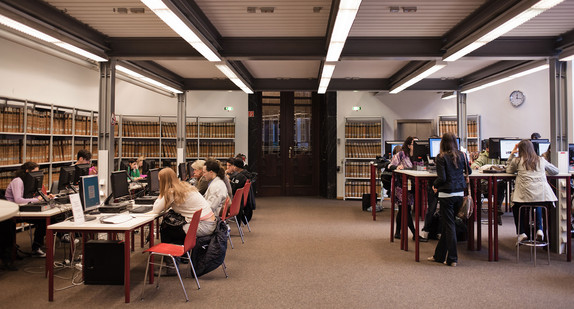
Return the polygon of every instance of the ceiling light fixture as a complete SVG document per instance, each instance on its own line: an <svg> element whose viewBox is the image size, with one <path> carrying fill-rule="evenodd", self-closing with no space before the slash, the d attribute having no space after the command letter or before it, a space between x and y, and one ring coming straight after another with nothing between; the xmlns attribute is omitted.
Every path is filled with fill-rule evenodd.
<svg viewBox="0 0 574 309"><path fill-rule="evenodd" d="M417 12L417 7L402 7L403 11L403 13L412 13Z"/></svg>
<svg viewBox="0 0 574 309"><path fill-rule="evenodd" d="M466 39L463 40L448 49L443 58L444 61L455 61L501 36L547 10L564 1L565 0L541 0L530 6L525 8L524 5L529 5L524 3L520 3L508 11L508 14L515 14L515 16L507 20L503 16L492 21L474 33Z"/></svg>
<svg viewBox="0 0 574 309"><path fill-rule="evenodd" d="M191 28L186 25L182 19L181 19L160 0L140 0L172 29L208 60L211 62L218 62L222 60L211 49L211 48L202 41L199 36L194 33Z"/></svg>
<svg viewBox="0 0 574 309"><path fill-rule="evenodd" d="M334 64L324 63L322 73L319 85L318 93L321 94L325 94L326 91L329 84L334 71L336 65Z"/></svg>
<svg viewBox="0 0 574 309"><path fill-rule="evenodd" d="M326 61L338 61L351 27L354 21L362 0L341 0L339 6L329 44Z"/></svg>
<svg viewBox="0 0 574 309"><path fill-rule="evenodd" d="M182 91L166 85L155 80L138 73L134 71L124 67L120 65L116 65L116 70L138 81L146 83L163 89L176 94L183 93Z"/></svg>
<svg viewBox="0 0 574 309"><path fill-rule="evenodd" d="M573 46L563 50L560 54L559 61L570 61L574 60L574 46Z"/></svg>
<svg viewBox="0 0 574 309"><path fill-rule="evenodd" d="M446 100L456 98L457 94L457 92L455 91L452 91L448 92L443 92L442 97L441 95L441 99Z"/></svg>
<svg viewBox="0 0 574 309"><path fill-rule="evenodd" d="M461 90L462 93L471 93L480 90L520 77L524 76L543 70L550 68L548 64L545 59L544 60L536 61L530 62L524 65L517 67L496 75L474 82L468 84L463 86Z"/></svg>
<svg viewBox="0 0 574 309"><path fill-rule="evenodd" d="M391 87L390 92L391 94L395 94L407 88L425 78L445 67L447 64L442 61L430 61L404 78L400 80Z"/></svg>
<svg viewBox="0 0 574 309"><path fill-rule="evenodd" d="M8 27L26 34L46 42L53 44L69 51L76 54L92 60L98 62L107 62L107 59L101 57L65 42L30 27L0 14L0 24L4 25Z"/></svg>
<svg viewBox="0 0 574 309"><path fill-rule="evenodd" d="M243 91L248 94L253 94L253 90L250 89L231 69L227 64L221 63L223 64L216 64L216 67L224 74L236 85Z"/></svg>

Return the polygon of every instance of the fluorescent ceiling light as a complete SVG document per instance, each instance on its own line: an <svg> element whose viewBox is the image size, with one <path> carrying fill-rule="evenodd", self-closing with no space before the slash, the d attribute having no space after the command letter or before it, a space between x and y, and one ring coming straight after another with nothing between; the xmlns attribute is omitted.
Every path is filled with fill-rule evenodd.
<svg viewBox="0 0 574 309"><path fill-rule="evenodd" d="M329 84L335 68L337 66L334 64L330 64L324 63L322 73L319 85L318 92L320 94L324 94L326 91Z"/></svg>
<svg viewBox="0 0 574 309"><path fill-rule="evenodd" d="M472 38L470 43L462 41L447 50L446 57L443 58L444 61L455 61L469 53L494 40L554 6L564 1L565 0L541 0L501 24L497 24L497 20L495 20L484 28L477 31L474 37L478 36L477 40ZM493 27L493 29L488 29Z"/></svg>
<svg viewBox="0 0 574 309"><path fill-rule="evenodd" d="M205 44L183 21L160 0L140 0L172 29L208 60L208 61L215 62L221 61L218 55L213 52L210 47Z"/></svg>
<svg viewBox="0 0 574 309"><path fill-rule="evenodd" d="M456 98L457 94L456 91L453 91L449 92L444 92L441 97L441 99L446 100Z"/></svg>
<svg viewBox="0 0 574 309"><path fill-rule="evenodd" d="M236 85L247 94L253 94L253 92L235 73L234 71L225 64L216 64L216 67L227 77Z"/></svg>
<svg viewBox="0 0 574 309"><path fill-rule="evenodd" d="M399 81L392 86L390 92L391 94L395 94L407 88L443 68L446 66L446 63L442 61L431 61Z"/></svg>
<svg viewBox="0 0 574 309"><path fill-rule="evenodd" d="M560 54L559 62L560 61L570 61L574 60L574 46L573 46L563 50Z"/></svg>
<svg viewBox="0 0 574 309"><path fill-rule="evenodd" d="M41 40L55 45L65 49L69 51L87 58L97 62L107 62L107 59L101 57L60 40L35 29L2 15L0 15L0 23L8 27L26 34Z"/></svg>
<svg viewBox="0 0 574 309"><path fill-rule="evenodd" d="M150 84L168 91L174 93L183 93L183 92L179 90L166 85L155 80L138 73L134 71L119 65L116 65L116 69L121 72L137 80L145 83Z"/></svg>
<svg viewBox="0 0 574 309"><path fill-rule="evenodd" d="M331 36L327 54L326 61L338 61L351 27L354 21L362 0L341 0L339 6L333 29Z"/></svg>
<svg viewBox="0 0 574 309"><path fill-rule="evenodd" d="M461 91L466 94L466 93L470 93L490 87L495 85L500 84L513 79L524 76L543 70L548 69L549 65L543 61L537 61L519 68L518 68L496 76L472 83L463 87Z"/></svg>

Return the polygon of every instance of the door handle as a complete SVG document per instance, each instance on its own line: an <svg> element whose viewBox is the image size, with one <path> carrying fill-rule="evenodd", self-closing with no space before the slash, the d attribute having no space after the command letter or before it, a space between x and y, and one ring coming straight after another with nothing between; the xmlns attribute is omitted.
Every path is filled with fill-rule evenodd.
<svg viewBox="0 0 574 309"><path fill-rule="evenodd" d="M292 148L290 145L289 149L289 153L288 156L290 160L292 157Z"/></svg>

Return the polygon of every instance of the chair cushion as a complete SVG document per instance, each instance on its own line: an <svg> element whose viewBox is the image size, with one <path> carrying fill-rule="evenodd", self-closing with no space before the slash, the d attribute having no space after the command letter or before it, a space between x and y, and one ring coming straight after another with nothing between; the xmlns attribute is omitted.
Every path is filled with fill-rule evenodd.
<svg viewBox="0 0 574 309"><path fill-rule="evenodd" d="M162 254L176 256L182 256L184 253L184 247L181 245L172 244L166 243L161 243L159 244L154 246L144 251L145 252L157 253Z"/></svg>

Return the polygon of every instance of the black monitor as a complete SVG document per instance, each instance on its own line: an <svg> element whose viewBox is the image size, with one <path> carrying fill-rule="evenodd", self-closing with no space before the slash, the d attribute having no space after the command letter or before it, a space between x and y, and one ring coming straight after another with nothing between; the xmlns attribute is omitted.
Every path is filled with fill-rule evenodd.
<svg viewBox="0 0 574 309"><path fill-rule="evenodd" d="M150 195L154 195L152 194L157 193L160 191L159 182L159 173L160 169L150 169L148 175L147 179L148 181L148 191Z"/></svg>
<svg viewBox="0 0 574 309"><path fill-rule="evenodd" d="M75 167L75 169L73 183L75 185L79 185L80 180L82 176L88 176L89 174L89 170L91 166L90 164L77 164L73 166Z"/></svg>
<svg viewBox="0 0 574 309"><path fill-rule="evenodd" d="M88 212L97 209L100 205L99 185L98 180L98 175L91 175L89 176L82 176L80 180L80 198L83 208L84 212Z"/></svg>
<svg viewBox="0 0 574 309"><path fill-rule="evenodd" d="M178 167L178 172L180 180L185 181L187 180L187 165L184 161L184 163L180 163Z"/></svg>
<svg viewBox="0 0 574 309"><path fill-rule="evenodd" d="M440 144L442 139L440 138L429 138L429 156L431 159L435 159L438 155L440 152ZM460 151L460 138L457 138L457 147Z"/></svg>
<svg viewBox="0 0 574 309"><path fill-rule="evenodd" d="M516 144L520 143L521 139L501 139L499 140L500 158L502 160L508 160L509 157Z"/></svg>
<svg viewBox="0 0 574 309"><path fill-rule="evenodd" d="M118 199L123 198L130 195L129 188L127 171L123 170L124 171L120 171L112 172L110 179L113 198Z"/></svg>
<svg viewBox="0 0 574 309"><path fill-rule="evenodd" d="M156 167L156 161L152 159L146 159L143 161L142 168L142 175L147 175L149 171L149 170L157 168Z"/></svg>
<svg viewBox="0 0 574 309"><path fill-rule="evenodd" d="M119 169L117 170L121 171L125 171L129 170L130 166L129 167L129 162L126 160L120 160L119 165Z"/></svg>
<svg viewBox="0 0 574 309"><path fill-rule="evenodd" d="M27 172L23 180L24 186L23 198L33 198L37 194L42 191L43 181L44 175L43 171L35 171L31 172Z"/></svg>
<svg viewBox="0 0 574 309"><path fill-rule="evenodd" d="M59 191L66 190L70 188L74 188L71 185L74 179L75 170L75 166L62 166L60 169L59 179L58 184L58 189Z"/></svg>
<svg viewBox="0 0 574 309"><path fill-rule="evenodd" d="M574 165L574 144L569 144L569 165Z"/></svg>
<svg viewBox="0 0 574 309"><path fill-rule="evenodd" d="M387 156L387 158L391 158L393 154L393 151L396 146L401 145L405 142L402 141L385 141L385 156Z"/></svg>
<svg viewBox="0 0 574 309"><path fill-rule="evenodd" d="M187 164L187 170L188 180L192 179L194 176L194 170L192 166L192 164L196 161L188 161Z"/></svg>
<svg viewBox="0 0 574 309"><path fill-rule="evenodd" d="M535 150L538 155L539 156L540 156L546 152L550 147L550 142L544 141L535 140L531 140L533 144Z"/></svg>
<svg viewBox="0 0 574 309"><path fill-rule="evenodd" d="M413 155L412 157L413 161L422 162L428 162L429 150L429 143L430 142L426 141L415 140L413 144Z"/></svg>

